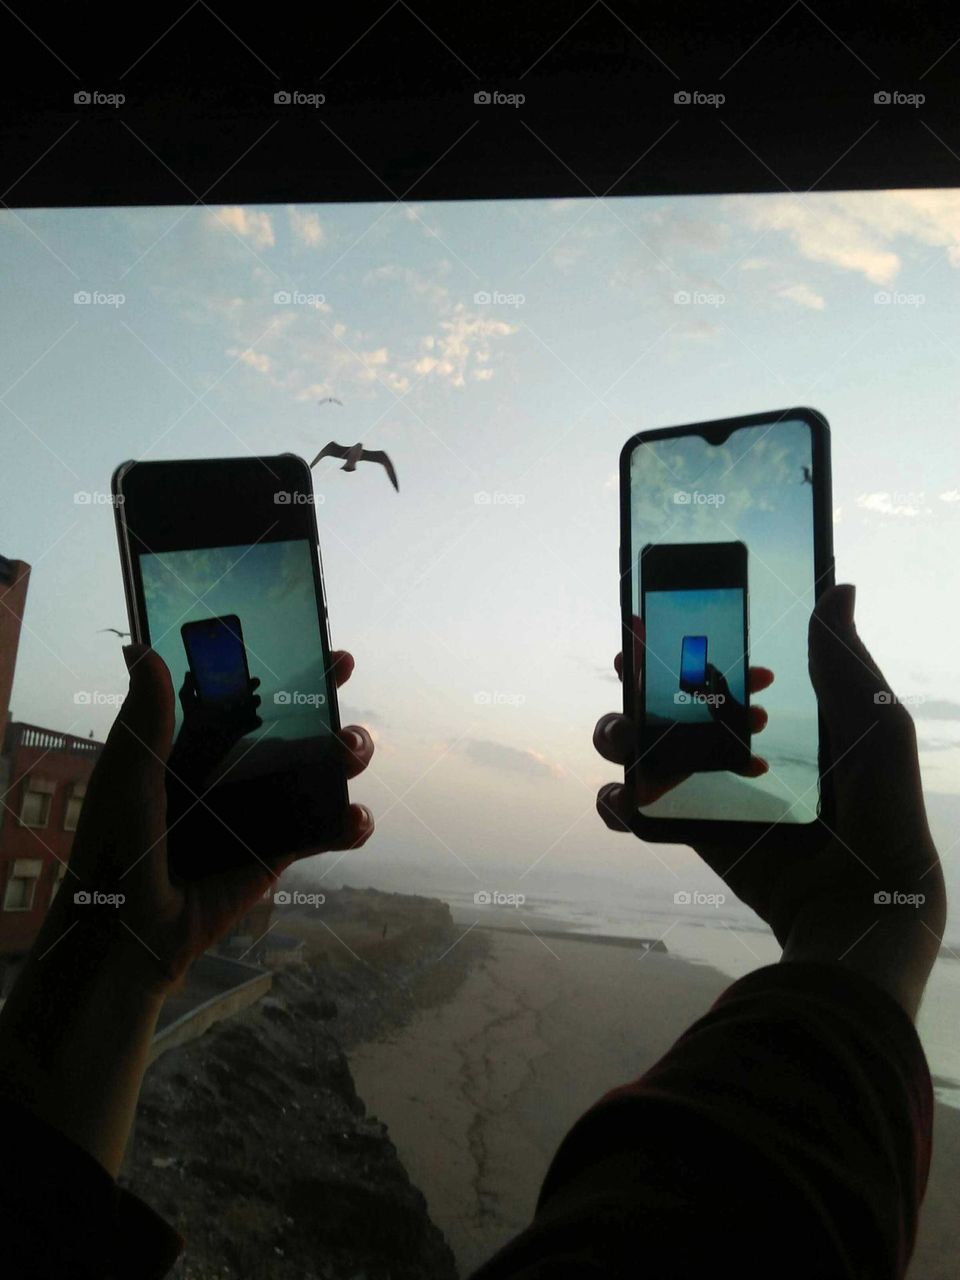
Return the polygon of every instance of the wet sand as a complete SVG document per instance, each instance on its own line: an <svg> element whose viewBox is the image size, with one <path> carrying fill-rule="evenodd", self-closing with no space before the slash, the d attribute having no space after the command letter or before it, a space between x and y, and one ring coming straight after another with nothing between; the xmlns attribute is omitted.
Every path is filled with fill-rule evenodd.
<svg viewBox="0 0 960 1280"><path fill-rule="evenodd" d="M604 942L490 930L491 950L446 1004L418 1012L409 1024L385 1039L360 1045L349 1055L356 1085L370 1112L385 1121L411 1179L426 1195L431 1216L446 1236L464 1277L529 1221L544 1172L562 1137L581 1113L611 1087L634 1078L661 1056L692 1021L702 1014L731 981L719 971L662 954ZM933 1171L909 1280L953 1280L960 1237L955 1221L955 1173L960 1170L960 1112L938 1105Z"/></svg>

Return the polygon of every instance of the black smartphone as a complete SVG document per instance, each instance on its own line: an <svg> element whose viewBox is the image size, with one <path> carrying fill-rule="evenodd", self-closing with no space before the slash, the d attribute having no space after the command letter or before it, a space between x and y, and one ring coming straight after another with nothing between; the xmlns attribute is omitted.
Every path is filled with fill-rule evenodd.
<svg viewBox="0 0 960 1280"><path fill-rule="evenodd" d="M184 623L180 630L185 652L199 702L208 708L227 707L234 705L249 695L251 680L240 620L236 614Z"/></svg>
<svg viewBox="0 0 960 1280"><path fill-rule="evenodd" d="M335 682L331 668L329 630L309 468L303 458L284 456L124 463L114 473L112 487L131 634L136 642L149 644L168 664L177 694L174 744L167 767L168 855L173 873L190 880L254 858L267 863L287 854L309 854L334 843L343 832L348 803Z"/></svg>
<svg viewBox="0 0 960 1280"><path fill-rule="evenodd" d="M829 740L808 673L808 625L817 598L834 581L829 426L818 411L801 407L641 432L625 442L620 459L621 531L620 555L624 713L636 723L636 748L626 767L626 783L637 799L631 826L645 840L693 844L714 839L755 841L762 836L790 847L812 847L833 817ZM762 723L751 702L767 713Z"/></svg>
<svg viewBox="0 0 960 1280"><path fill-rule="evenodd" d="M750 761L747 613L747 548L742 542L649 545L642 549L640 562L642 645L640 684L640 752L646 768L660 778L689 772L745 771Z"/></svg>

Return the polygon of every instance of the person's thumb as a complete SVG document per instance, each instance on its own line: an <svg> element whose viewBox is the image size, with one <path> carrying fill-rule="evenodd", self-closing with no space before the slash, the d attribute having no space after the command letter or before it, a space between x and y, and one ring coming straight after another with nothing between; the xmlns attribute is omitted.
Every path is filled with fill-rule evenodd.
<svg viewBox="0 0 960 1280"><path fill-rule="evenodd" d="M108 845L117 854L124 845L121 861L148 848L162 845L165 817L165 763L171 748L174 723L174 696L169 673L162 659L146 645L128 645L123 650L130 677L129 689L97 762L82 811L78 840L84 859L99 860L99 851Z"/></svg>

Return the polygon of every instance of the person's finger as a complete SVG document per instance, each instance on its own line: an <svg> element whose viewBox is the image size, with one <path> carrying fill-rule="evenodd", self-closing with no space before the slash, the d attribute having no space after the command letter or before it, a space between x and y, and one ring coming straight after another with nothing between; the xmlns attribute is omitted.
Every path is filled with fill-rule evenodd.
<svg viewBox="0 0 960 1280"><path fill-rule="evenodd" d="M751 666L748 670L748 689L751 694L759 692L769 687L775 681L775 675L773 671L764 667Z"/></svg>
<svg viewBox="0 0 960 1280"><path fill-rule="evenodd" d="M355 662L353 656L347 651L336 650L331 652L330 659L330 669L333 673L336 685L339 688L349 680L355 668Z"/></svg>
<svg viewBox="0 0 960 1280"><path fill-rule="evenodd" d="M360 847L367 842L376 827L372 812L365 805L357 804L351 804L348 809L342 834L335 842L330 843L326 848L330 851L341 851Z"/></svg>
<svg viewBox="0 0 960 1280"><path fill-rule="evenodd" d="M614 658L614 669L621 683L623 678L622 663L622 652L618 652Z"/></svg>
<svg viewBox="0 0 960 1280"><path fill-rule="evenodd" d="M635 748L636 731L630 720L621 714L610 712L601 717L596 724L593 737L593 745L601 756L614 763L625 764L630 759Z"/></svg>
<svg viewBox="0 0 960 1280"><path fill-rule="evenodd" d="M743 769L734 771L740 776L748 778L757 778L769 772L769 764L764 758L757 756L751 756L749 761Z"/></svg>
<svg viewBox="0 0 960 1280"><path fill-rule="evenodd" d="M367 768L374 752L374 743L369 733L363 726L355 725L350 725L343 728L339 735L345 749L346 773L349 780Z"/></svg>
<svg viewBox="0 0 960 1280"><path fill-rule="evenodd" d="M751 734L758 734L765 728L769 720L768 714L762 706L752 705L749 709L749 729Z"/></svg>
<svg viewBox="0 0 960 1280"><path fill-rule="evenodd" d="M255 677L250 679L249 684L249 691L252 693L260 686L261 682L260 678Z"/></svg>
<svg viewBox="0 0 960 1280"><path fill-rule="evenodd" d="M629 819L631 808L631 800L623 784L609 783L601 787L597 796L597 810L606 826L612 830L621 831L630 831Z"/></svg>
<svg viewBox="0 0 960 1280"><path fill-rule="evenodd" d="M858 636L854 620L855 588L849 585L837 585L827 590L818 601L811 617L808 636L810 676L826 721L834 751L840 753L848 749L877 723L878 711L896 701L875 661Z"/></svg>

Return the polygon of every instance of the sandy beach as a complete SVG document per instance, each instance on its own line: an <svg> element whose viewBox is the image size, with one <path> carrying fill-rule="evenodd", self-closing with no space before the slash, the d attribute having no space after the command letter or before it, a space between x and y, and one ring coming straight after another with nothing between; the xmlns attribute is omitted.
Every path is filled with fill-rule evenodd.
<svg viewBox="0 0 960 1280"><path fill-rule="evenodd" d="M721 972L667 955L588 939L491 930L489 956L477 965L447 1003L418 1012L402 1030L355 1048L349 1056L357 1088L370 1111L384 1121L412 1180L425 1194L432 1219L446 1236L464 1277L529 1220L546 1166L571 1123L606 1090L637 1075L654 1062L730 982ZM958 1238L952 1172L960 1167L960 1113L938 1104L933 1169L910 1280L947 1280L955 1275Z"/></svg>

